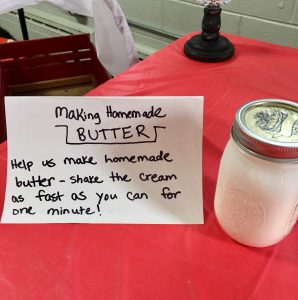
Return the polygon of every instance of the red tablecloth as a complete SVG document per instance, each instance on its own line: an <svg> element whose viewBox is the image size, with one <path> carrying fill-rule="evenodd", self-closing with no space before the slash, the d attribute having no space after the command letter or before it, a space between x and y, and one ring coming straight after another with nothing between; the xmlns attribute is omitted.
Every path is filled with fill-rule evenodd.
<svg viewBox="0 0 298 300"><path fill-rule="evenodd" d="M281 98L298 102L298 50L273 45L244 38L229 36L237 50L234 59L221 63L202 63L190 60L183 55L183 46L190 34L151 56L127 71L92 91L89 95L204 95L203 186L205 225L92 225L88 224L0 225L0 300L42 299L57 300L63 299L138 300L156 299L169 300L208 300L277 299L296 300L298 296L298 225L287 238L275 246L259 249L243 246L231 240L220 228L214 215L213 200L219 163L223 149L229 137L229 132L235 112L240 105L248 101L261 98ZM0 146L0 196L3 203L6 172L6 142Z"/></svg>

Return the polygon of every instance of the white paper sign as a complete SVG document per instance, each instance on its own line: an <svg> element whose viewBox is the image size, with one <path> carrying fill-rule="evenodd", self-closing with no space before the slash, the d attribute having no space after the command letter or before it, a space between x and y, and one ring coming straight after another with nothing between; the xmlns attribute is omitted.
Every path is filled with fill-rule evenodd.
<svg viewBox="0 0 298 300"><path fill-rule="evenodd" d="M161 224L203 224L202 189L202 143L203 97L5 97L8 138L8 170L6 194L2 223L138 223Z"/></svg>

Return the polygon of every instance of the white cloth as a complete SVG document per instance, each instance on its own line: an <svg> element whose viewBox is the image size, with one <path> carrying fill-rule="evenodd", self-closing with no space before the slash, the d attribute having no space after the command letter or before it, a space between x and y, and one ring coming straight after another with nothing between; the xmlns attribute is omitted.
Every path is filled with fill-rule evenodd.
<svg viewBox="0 0 298 300"><path fill-rule="evenodd" d="M134 41L125 17L119 4L116 0L48 0L48 1L59 7L77 14L88 16L94 18L95 44L99 59L108 71L113 75L115 75L121 72L138 61L137 54ZM0 0L0 14L4 13L31 5L36 5L44 0Z"/></svg>
<svg viewBox="0 0 298 300"><path fill-rule="evenodd" d="M110 71L110 73L114 75L134 64L138 61L137 54L131 32L129 28L125 17L117 1L113 0L93 0L93 8L95 29L95 44L101 61L105 63L106 69Z"/></svg>

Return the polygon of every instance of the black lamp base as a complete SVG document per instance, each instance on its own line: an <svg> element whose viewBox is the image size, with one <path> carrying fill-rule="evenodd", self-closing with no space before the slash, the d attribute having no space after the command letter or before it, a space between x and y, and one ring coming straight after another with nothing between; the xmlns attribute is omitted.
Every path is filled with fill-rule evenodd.
<svg viewBox="0 0 298 300"><path fill-rule="evenodd" d="M213 41L209 41L202 39L202 34L197 34L184 44L184 52L189 58L200 61L207 62L218 62L226 60L230 58L234 55L234 47L232 43L225 37L220 35L217 39Z"/></svg>

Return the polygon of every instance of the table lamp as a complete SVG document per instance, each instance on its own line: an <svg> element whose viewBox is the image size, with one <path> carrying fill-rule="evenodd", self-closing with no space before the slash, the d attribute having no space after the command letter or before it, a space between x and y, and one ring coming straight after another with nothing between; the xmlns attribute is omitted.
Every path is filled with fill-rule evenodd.
<svg viewBox="0 0 298 300"><path fill-rule="evenodd" d="M194 36L184 44L184 51L185 55L192 59L207 62L218 62L226 60L230 58L234 55L234 47L230 41L225 37L220 35L221 17L221 12L222 10L221 5L228 3L231 0L198 0L199 4L204 5L204 14L202 22L202 32L199 34Z"/></svg>

